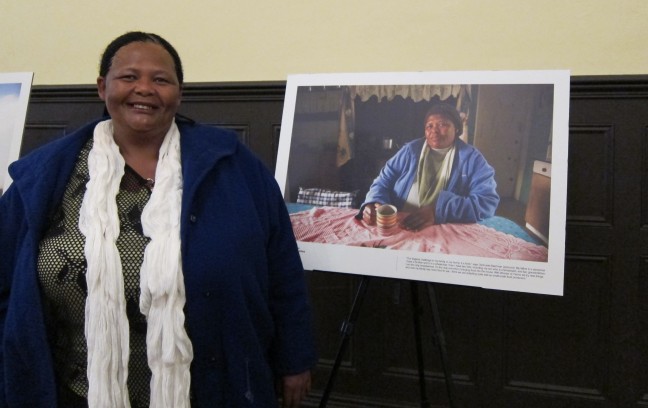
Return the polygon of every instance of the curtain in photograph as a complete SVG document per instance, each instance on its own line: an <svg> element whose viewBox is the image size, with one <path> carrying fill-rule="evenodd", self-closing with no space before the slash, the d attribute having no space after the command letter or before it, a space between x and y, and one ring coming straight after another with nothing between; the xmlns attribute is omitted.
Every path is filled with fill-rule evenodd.
<svg viewBox="0 0 648 408"><path fill-rule="evenodd" d="M340 108L340 117L336 164L341 167L354 157L354 139L355 117L355 106L351 95L351 91L348 87L345 88L341 97Z"/></svg>
<svg viewBox="0 0 648 408"><path fill-rule="evenodd" d="M373 85L351 86L350 89L352 99L359 97L362 102L365 102L373 96L377 97L379 102L383 99L389 101L399 96L405 99L410 98L415 102L428 101L436 97L443 100L453 97L458 98L462 92L466 92L470 85L422 85Z"/></svg>
<svg viewBox="0 0 648 408"><path fill-rule="evenodd" d="M355 102L356 98L361 102L365 102L375 96L379 102L383 100L391 101L398 96L404 99L410 99L415 102L428 101L437 98L442 101L452 97L456 100L456 107L463 119L463 129L460 138L467 142L469 137L468 120L470 113L472 94L471 85L450 84L446 85L439 85L420 84L416 85L361 85L345 87L341 98L339 111L340 117L336 163L339 168L354 157Z"/></svg>

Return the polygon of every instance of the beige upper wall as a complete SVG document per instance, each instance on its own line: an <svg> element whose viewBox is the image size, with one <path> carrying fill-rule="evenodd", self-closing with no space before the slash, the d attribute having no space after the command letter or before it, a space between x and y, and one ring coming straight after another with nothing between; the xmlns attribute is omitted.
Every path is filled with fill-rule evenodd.
<svg viewBox="0 0 648 408"><path fill-rule="evenodd" d="M34 84L86 84L95 82L100 54L110 40L128 30L153 31L168 39L178 50L183 60L187 82L251 81L284 80L289 73L398 71L558 69L569 69L573 75L607 75L648 74L648 2L644 0L571 0L401 0L397 1L375 0L285 0L281 1L259 0L132 1L116 0L106 1L68 0L64 1L0 0L3 23L0 27L0 72L35 71Z"/></svg>

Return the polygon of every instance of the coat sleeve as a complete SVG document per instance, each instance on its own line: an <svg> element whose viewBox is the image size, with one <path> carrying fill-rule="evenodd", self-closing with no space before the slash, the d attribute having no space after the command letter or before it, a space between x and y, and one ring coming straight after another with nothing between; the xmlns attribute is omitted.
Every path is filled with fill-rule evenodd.
<svg viewBox="0 0 648 408"><path fill-rule="evenodd" d="M20 237L25 237L27 228L23 208L22 202L18 193L12 184L0 198L0 259L3 259L0 263L0 407L7 407L5 390L6 386L6 381L4 373L4 368L5 364L4 353L5 324L13 273L15 266L20 244L24 240Z"/></svg>
<svg viewBox="0 0 648 408"><path fill-rule="evenodd" d="M496 190L495 171L478 151L474 150L464 160L464 162L459 164L457 177L451 184L447 191L442 191L438 198L435 213L435 220L436 224L449 223L471 223L483 220L494 215L499 203L499 196Z"/></svg>
<svg viewBox="0 0 648 408"><path fill-rule="evenodd" d="M267 255L268 259L270 308L275 324L275 335L270 358L275 375L279 377L300 373L313 368L317 358L314 343L310 302L308 296L305 275L289 216L282 196L274 178L270 176L266 182L270 223L270 228L267 243Z"/></svg>
<svg viewBox="0 0 648 408"><path fill-rule="evenodd" d="M392 204L400 208L406 200L405 187L410 186L415 174L411 174L412 162L411 146L407 145L402 148L392 157L385 164L378 175L374 180L368 191L363 207L367 204L375 202L383 204Z"/></svg>

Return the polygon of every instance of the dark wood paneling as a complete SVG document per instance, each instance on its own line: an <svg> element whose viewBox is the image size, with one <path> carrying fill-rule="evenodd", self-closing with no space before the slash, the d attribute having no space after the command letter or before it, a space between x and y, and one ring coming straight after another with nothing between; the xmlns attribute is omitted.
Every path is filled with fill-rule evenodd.
<svg viewBox="0 0 648 408"><path fill-rule="evenodd" d="M202 123L214 125L234 130L239 136L240 140L254 151L268 167L274 170L285 88L285 83L272 82L250 84L234 83L206 84L198 83L185 84L180 113ZM42 142L51 140L75 129L103 114L103 102L99 99L95 85L71 85L69 86L33 86L30 98L23 147L20 154L25 154Z"/></svg>
<svg viewBox="0 0 648 408"><path fill-rule="evenodd" d="M637 397L637 406L648 407L648 369L644 368L648 365L648 302L645 301L645 295L648 291L648 257L642 256L640 264L640 273L638 289L641 295L640 299L644 301L640 301L638 306L639 314L638 318L639 324L637 336L637 348L640 352L639 358L642 369L637 372L637 380L638 386L635 394Z"/></svg>
<svg viewBox="0 0 648 408"><path fill-rule="evenodd" d="M435 284L458 399L463 407L543 407L614 408L648 406L648 309L644 294L648 292L648 76L574 77L571 86L565 289L564 297L515 293L449 285ZM329 407L409 407L420 406L410 282L373 277L332 394ZM182 113L198 121L231 128L273 170L276 162L285 87L284 82L185 84ZM93 85L34 86L30 100L23 152L72 130L102 114L103 108ZM321 359L315 374L315 388L307 406L317 406L341 340L339 330L351 307L359 276L309 271L307 275L313 303L318 343ZM442 366L433 338L430 305L421 301L427 388L430 406L448 406Z"/></svg>
<svg viewBox="0 0 648 408"><path fill-rule="evenodd" d="M587 273L593 281L599 278L601 287L598 297L593 294L584 299L601 317L595 340L588 349L595 353L603 353L599 362L588 367L600 377L603 401L589 406L624 407L642 406L642 395L639 389L646 389L639 374L644 371L647 363L645 350L640 348L640 313L642 302L639 267L645 252L646 233L641 228L642 191L645 171L645 151L642 147L648 116L648 82L642 77L621 78L592 78L574 81L572 88L570 114L570 128L599 129L605 137L599 139L606 147L586 142L570 144L570 157L577 157L569 172L568 189L582 192L592 187L602 192L600 197L590 193L589 200L599 200L603 224L567 221L567 254L566 283L572 275ZM606 259L606 277L600 267L587 266L591 259ZM574 298L583 296L585 282L579 282L570 290ZM590 216L597 215L595 206L590 206ZM587 320L587 313L581 310L578 316ZM588 168L588 163L599 168L593 171ZM587 162L591 155L595 157L594 164Z"/></svg>
<svg viewBox="0 0 648 408"><path fill-rule="evenodd" d="M612 225L613 205L613 154L614 128L610 125L585 126L580 125L570 126L569 139L569 152L577 152L569 155L568 178L573 180L578 179L588 183L573 183L569 186L567 202L568 221L572 224L597 225L601 227L608 227ZM584 150L587 154L578 154Z"/></svg>
<svg viewBox="0 0 648 408"><path fill-rule="evenodd" d="M609 380L606 358L609 352L610 303L607 296L610 283L611 263L609 258L587 256L568 256L566 261L565 292L563 297L552 297L522 294L512 294L507 296L503 364L504 382L506 406L521 406L538 401L544 400L547 406L555 407L560 406L559 400L571 401L582 400L603 402L606 398Z"/></svg>

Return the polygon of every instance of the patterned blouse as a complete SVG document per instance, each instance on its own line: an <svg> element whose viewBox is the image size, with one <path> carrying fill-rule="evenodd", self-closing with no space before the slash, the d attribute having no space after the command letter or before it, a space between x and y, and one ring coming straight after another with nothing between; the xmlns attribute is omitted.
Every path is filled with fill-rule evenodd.
<svg viewBox="0 0 648 408"><path fill-rule="evenodd" d="M85 239L78 227L80 209L89 178L88 155L93 143L91 138L81 151L74 170L66 188L63 199L53 214L48 227L40 243L38 263L38 271L56 373L59 386L64 387L82 397L87 397L88 390L87 367L87 347L84 333L85 303L87 295L86 274L86 262L84 254ZM128 385L132 407L149 407L151 373L147 363L146 348L146 318L139 312L140 280L140 267L142 263L144 250L149 241L142 233L141 214L152 193L146 181L127 165L116 199L120 221L120 233L116 243L121 259L124 280L127 312L130 330L130 351Z"/></svg>

